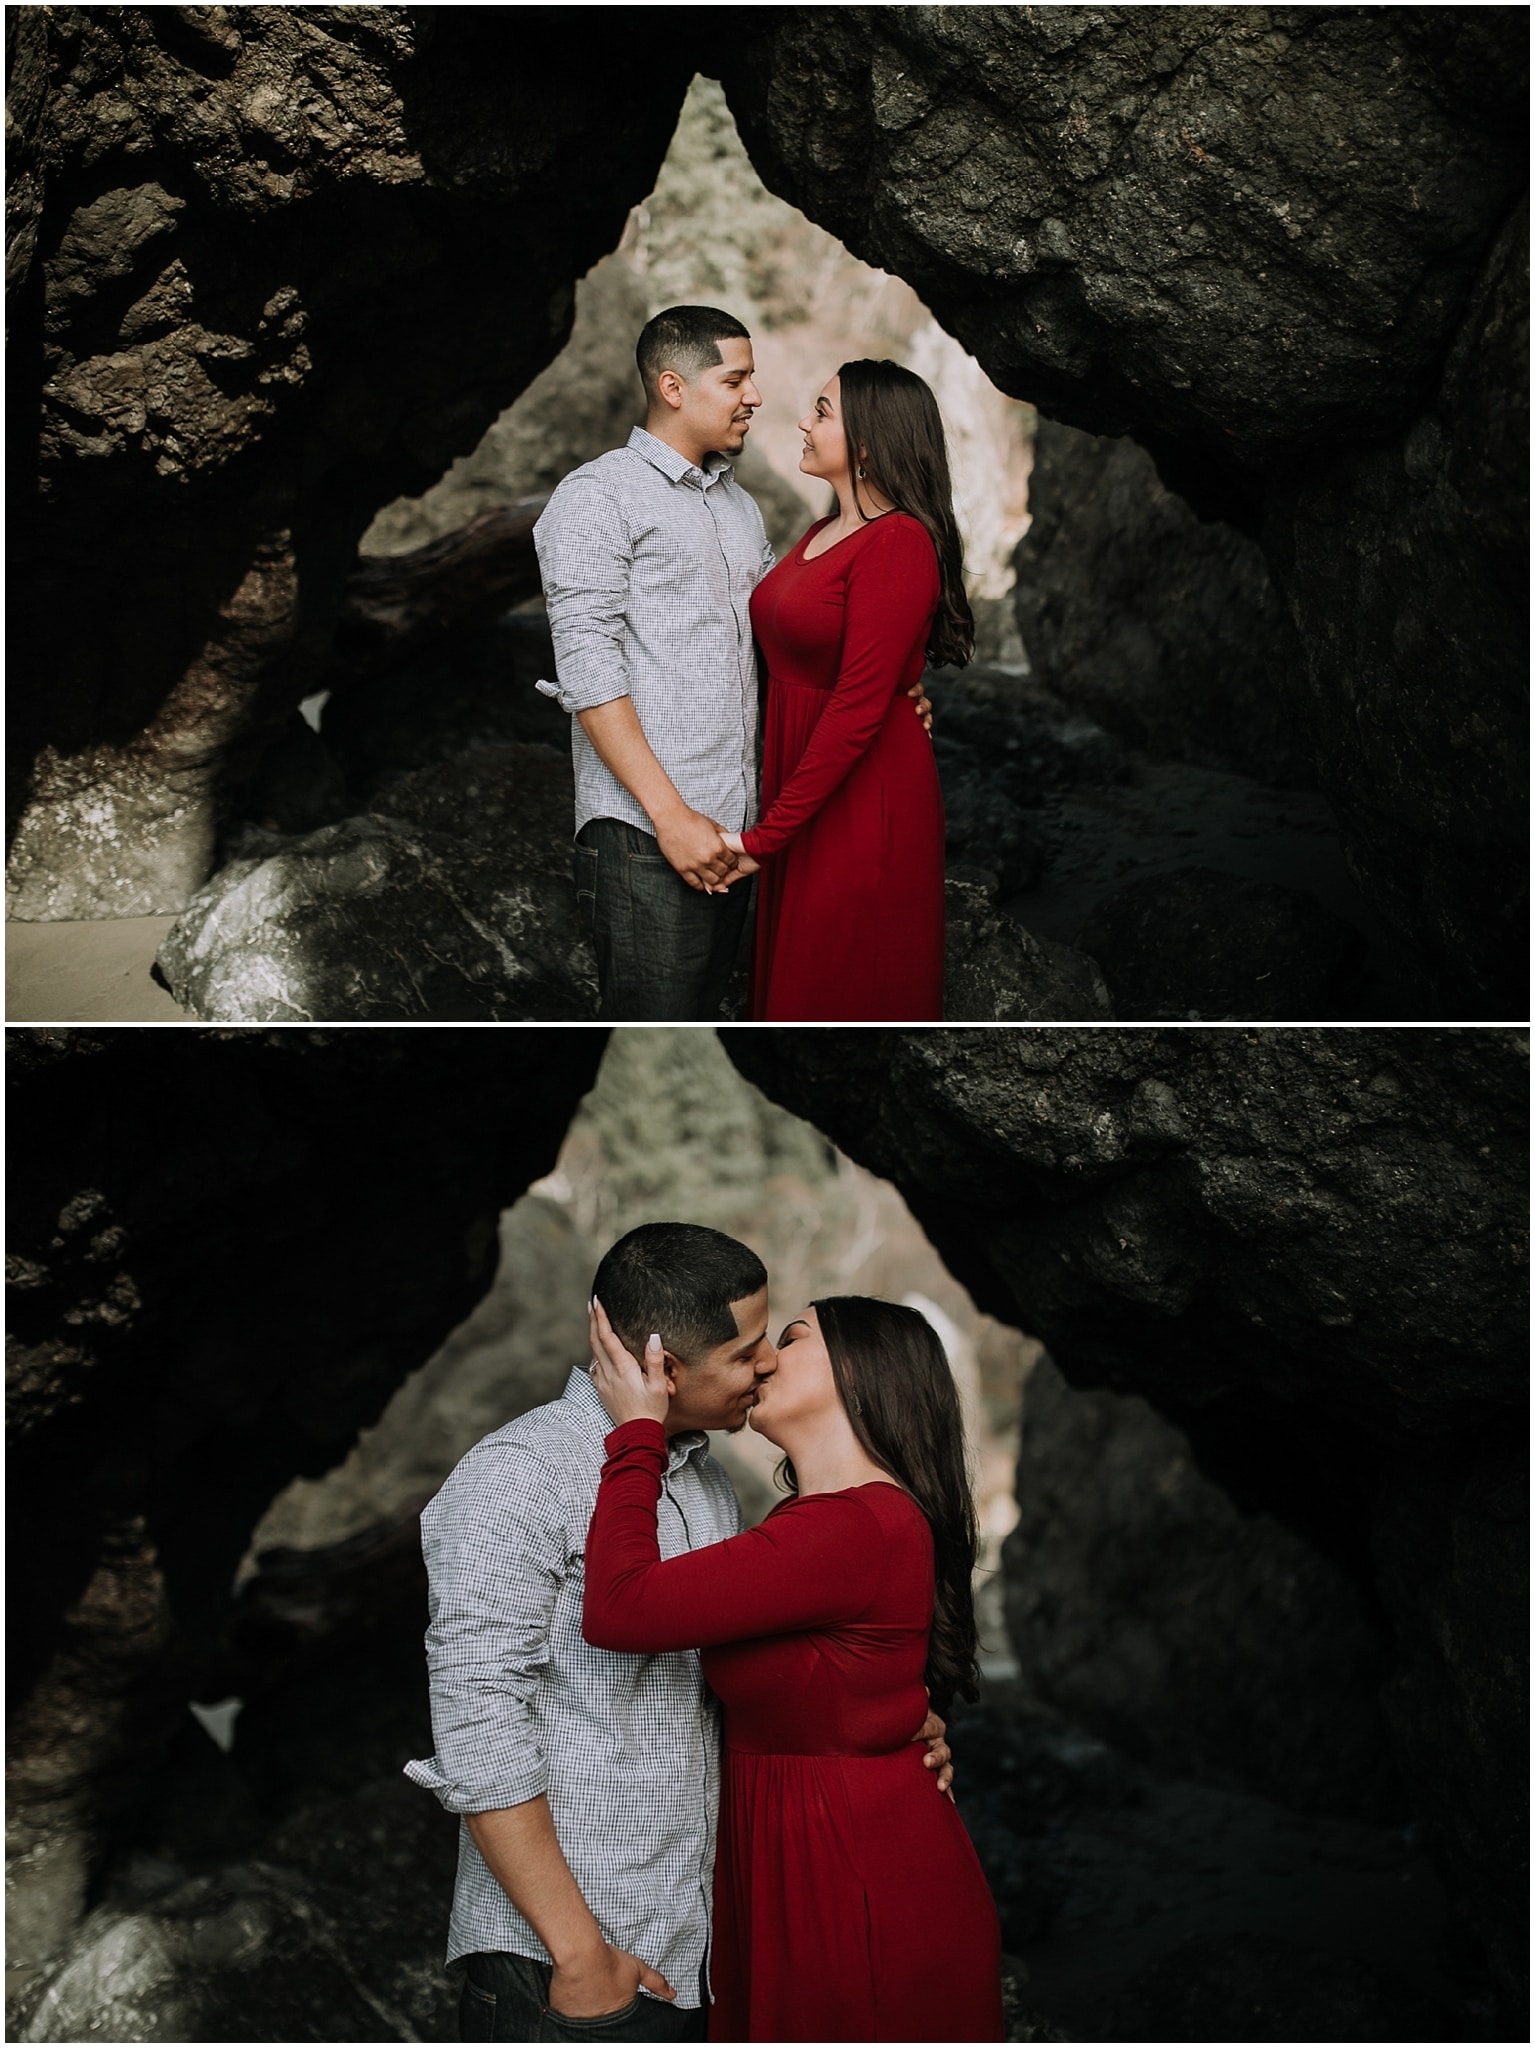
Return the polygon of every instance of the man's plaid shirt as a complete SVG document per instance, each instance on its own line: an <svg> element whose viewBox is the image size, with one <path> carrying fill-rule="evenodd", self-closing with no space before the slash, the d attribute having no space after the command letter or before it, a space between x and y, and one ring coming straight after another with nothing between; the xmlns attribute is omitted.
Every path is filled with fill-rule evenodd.
<svg viewBox="0 0 1535 2048"><path fill-rule="evenodd" d="M658 1968L676 1989L678 2006L696 2007L708 1938L719 1783L719 1714L694 1652L628 1656L592 1648L581 1637L585 1545L611 1424L584 1370L573 1371L561 1398L512 1421L466 1454L422 1516L423 1545L430 1581L428 1649L435 1756L408 1765L405 1773L458 1815L507 1808L546 1792L565 1859L608 1940ZM660 1554L671 1557L739 1533L742 1517L729 1481L698 1434L674 1437L659 1507ZM548 1952L488 1871L462 1822L448 1956L501 1949L548 1962Z"/></svg>
<svg viewBox="0 0 1535 2048"><path fill-rule="evenodd" d="M572 715L629 695L649 745L683 800L731 831L748 828L756 817L757 676L749 607L752 590L774 565L760 510L722 455L709 455L701 468L638 426L623 449L611 450L561 480L534 531L559 680L537 685ZM653 834L647 813L603 764L574 715L572 725L576 831L596 816L622 820Z"/></svg>

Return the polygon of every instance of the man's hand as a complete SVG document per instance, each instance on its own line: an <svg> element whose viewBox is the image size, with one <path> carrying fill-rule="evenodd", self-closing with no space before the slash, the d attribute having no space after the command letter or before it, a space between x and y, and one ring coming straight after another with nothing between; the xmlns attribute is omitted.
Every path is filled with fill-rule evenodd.
<svg viewBox="0 0 1535 2048"><path fill-rule="evenodd" d="M932 704L925 692L924 681L920 679L905 693L915 701L914 706L917 715L922 721L925 731L930 733L932 728Z"/></svg>
<svg viewBox="0 0 1535 2048"><path fill-rule="evenodd" d="M922 1726L912 1740L926 1742L929 1751L924 1760L924 1767L937 1772L937 1789L953 1801L952 1783L953 1777L952 1755L945 1739L946 1723L930 1709Z"/></svg>
<svg viewBox="0 0 1535 2048"><path fill-rule="evenodd" d="M738 860L725 844L720 826L715 821L683 805L655 820L657 842L663 856L692 888L706 892L727 882L734 874Z"/></svg>
<svg viewBox="0 0 1535 2048"><path fill-rule="evenodd" d="M641 1986L667 2000L675 1999L675 1991L658 1971L626 1952L603 1942L600 1947L552 1968L549 1989L549 2006L554 2014L572 2019L591 2020L621 2011L633 2002Z"/></svg>

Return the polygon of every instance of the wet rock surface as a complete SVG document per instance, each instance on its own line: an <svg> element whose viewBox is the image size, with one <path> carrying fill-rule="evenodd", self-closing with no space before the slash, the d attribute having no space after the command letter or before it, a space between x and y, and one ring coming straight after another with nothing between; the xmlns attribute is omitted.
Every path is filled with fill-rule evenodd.
<svg viewBox="0 0 1535 2048"><path fill-rule="evenodd" d="M421 1019L494 1022L591 1018L596 1004L595 965L579 925L568 855L573 797L569 757L537 743L482 748L393 779L377 792L372 810L296 840L269 842L230 864L196 895L161 944L158 965L179 1004L194 1015L208 1020L365 1022Z"/></svg>

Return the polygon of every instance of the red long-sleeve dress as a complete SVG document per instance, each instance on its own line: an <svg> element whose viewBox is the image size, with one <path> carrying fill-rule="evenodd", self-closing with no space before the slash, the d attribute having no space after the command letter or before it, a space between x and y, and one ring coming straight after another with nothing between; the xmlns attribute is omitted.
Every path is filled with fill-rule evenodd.
<svg viewBox="0 0 1535 2048"><path fill-rule="evenodd" d="M777 1021L936 1021L942 1018L944 946L944 814L932 745L905 692L919 679L940 589L936 550L919 520L890 512L808 561L804 549L828 522L816 523L752 594L750 615L767 670L761 818L742 843L760 861L752 1002L754 1019Z"/></svg>
<svg viewBox="0 0 1535 2048"><path fill-rule="evenodd" d="M932 1536L925 1518L905 1490L885 1482L783 1502L749 1533L661 1562L655 1516L667 1451L660 1423L636 1420L612 1432L585 1555L584 1635L600 1648L650 1652L702 1646L704 1674L724 1706L724 1753L715 1884L711 2041L954 2041L1002 2039L998 1921L984 1876L958 1812L937 1790L914 1734L928 1710L923 1680L933 1596Z"/></svg>

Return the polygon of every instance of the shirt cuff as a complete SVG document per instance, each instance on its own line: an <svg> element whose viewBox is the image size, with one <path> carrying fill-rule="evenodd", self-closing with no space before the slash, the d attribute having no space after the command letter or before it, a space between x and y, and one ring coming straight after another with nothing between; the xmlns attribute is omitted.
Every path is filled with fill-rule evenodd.
<svg viewBox="0 0 1535 2048"><path fill-rule="evenodd" d="M539 692L555 699L563 710L571 715L626 697L630 694L625 681L611 677L583 679L578 677L573 681L539 679L534 686Z"/></svg>
<svg viewBox="0 0 1535 2048"><path fill-rule="evenodd" d="M447 1811L460 1815L496 1811L525 1803L547 1791L550 1776L543 1759L534 1759L522 1770L513 1773L491 1786L466 1786L446 1775L439 1755L429 1759L412 1761L403 1766L403 1774L412 1782L434 1793Z"/></svg>

